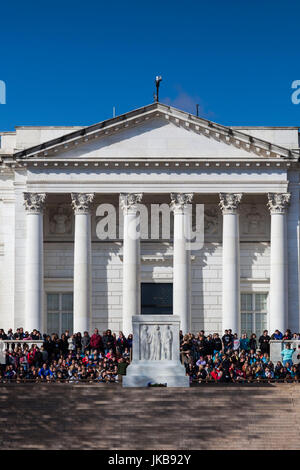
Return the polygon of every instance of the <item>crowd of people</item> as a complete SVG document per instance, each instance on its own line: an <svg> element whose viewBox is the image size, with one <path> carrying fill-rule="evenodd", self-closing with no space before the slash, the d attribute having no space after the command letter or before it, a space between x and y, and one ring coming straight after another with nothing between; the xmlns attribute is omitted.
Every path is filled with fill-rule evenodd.
<svg viewBox="0 0 300 470"><path fill-rule="evenodd" d="M122 378L126 373L126 369L130 362L133 337L131 333L127 338L121 331L118 336L107 329L101 336L96 328L91 336L88 332L72 334L67 330L60 337L55 333L47 335L34 330L30 333L19 327L14 333L11 328L7 333L0 328L0 340L10 340L15 342L5 349L5 364L0 365L0 382L71 382L76 383L84 381L109 383L122 382ZM258 339L254 333L248 338L245 332L240 338L229 329L225 331L221 338L218 333L205 335L204 331L184 335L180 331L180 358L192 383L221 382L286 381L300 381L300 348L298 353L291 343L287 343L281 352L282 359L275 364L270 359L270 340L300 340L300 334L287 330L284 334L277 330L270 337L266 329Z"/></svg>
<svg viewBox="0 0 300 470"><path fill-rule="evenodd" d="M300 375L300 349L293 347L293 343L286 343L281 352L281 360L274 364L270 359L270 340L300 340L300 333L293 333L288 329L284 334L277 329L270 337L266 329L258 339L254 333L248 338L245 332L240 338L229 329L225 331L221 338L218 333L206 335L202 330L197 335L187 334L181 338L181 357L191 382L205 383L210 382L243 382L300 381Z"/></svg>
<svg viewBox="0 0 300 470"><path fill-rule="evenodd" d="M59 337L55 332L51 335L43 335L35 329L30 334L19 327L15 333L11 329L6 333L0 328L0 339L17 341L5 350L5 361L0 370L0 382L25 382L29 381L36 382L72 382L76 383L80 381L109 383L122 381L122 377L126 374L126 369L130 361L132 342L132 334L126 338L120 331L118 337L109 330L104 331L101 336L96 328L91 336L88 332L72 334L67 330ZM35 344L31 341L42 341Z"/></svg>

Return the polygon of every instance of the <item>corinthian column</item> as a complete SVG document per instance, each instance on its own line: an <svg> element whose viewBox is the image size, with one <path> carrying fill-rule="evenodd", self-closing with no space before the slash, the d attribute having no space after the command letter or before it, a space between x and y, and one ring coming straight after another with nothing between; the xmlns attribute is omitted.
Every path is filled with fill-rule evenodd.
<svg viewBox="0 0 300 470"><path fill-rule="evenodd" d="M170 206L174 214L173 258L173 314L180 316L180 327L184 335L191 331L191 255L188 244L189 240L190 220L190 213L188 209L188 204L192 202L193 194L189 193L171 193L171 202Z"/></svg>
<svg viewBox="0 0 300 470"><path fill-rule="evenodd" d="M132 332L132 316L140 314L140 305L141 303L140 294L140 216L138 213L138 204L142 199L142 193L134 194L120 194L120 206L123 211L124 220L123 241L123 332L126 336Z"/></svg>
<svg viewBox="0 0 300 470"><path fill-rule="evenodd" d="M220 193L220 205L223 215L223 236L222 247L223 271L222 294L222 321L223 331L226 329L231 329L233 334L235 333L240 334L240 258L239 235L239 219L238 208L243 194L225 193Z"/></svg>
<svg viewBox="0 0 300 470"><path fill-rule="evenodd" d="M290 201L290 193L268 193L268 205L271 215L271 251L270 274L270 314L269 323L271 334L278 328L283 334L287 326L287 309L288 305L287 272L287 242L286 213L287 207Z"/></svg>
<svg viewBox="0 0 300 470"><path fill-rule="evenodd" d="M73 325L74 332L79 332L90 331L91 323L91 261L91 216L90 212L91 204L94 198L94 193L84 194L86 193L71 193L72 205L75 215L75 229L74 252L74 302Z"/></svg>
<svg viewBox="0 0 300 470"><path fill-rule="evenodd" d="M25 306L25 330L31 332L36 329L43 333L43 294L44 288L43 284L44 280L43 269L43 208L46 197L46 193L24 193L24 204L27 215L26 256L26 283Z"/></svg>

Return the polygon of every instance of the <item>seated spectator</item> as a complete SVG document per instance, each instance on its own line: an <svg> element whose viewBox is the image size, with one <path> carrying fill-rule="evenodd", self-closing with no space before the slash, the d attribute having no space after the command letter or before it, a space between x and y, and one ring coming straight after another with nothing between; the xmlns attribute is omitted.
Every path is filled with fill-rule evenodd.
<svg viewBox="0 0 300 470"><path fill-rule="evenodd" d="M44 363L42 367L39 371L38 374L42 379L46 379L47 376L53 377L53 373L52 372L48 367L46 363Z"/></svg>

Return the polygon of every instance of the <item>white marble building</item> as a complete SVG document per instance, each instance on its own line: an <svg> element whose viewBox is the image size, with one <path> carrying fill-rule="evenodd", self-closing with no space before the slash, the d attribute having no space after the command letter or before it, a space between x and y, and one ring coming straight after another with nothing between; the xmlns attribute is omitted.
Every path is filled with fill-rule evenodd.
<svg viewBox="0 0 300 470"><path fill-rule="evenodd" d="M15 132L1 132L0 170L0 328L19 327L59 333L66 328L76 331L94 328L131 331L131 316L142 313L173 313L180 316L183 330L215 332L231 327L234 332L285 329L300 330L299 301L299 132L298 128L225 127L159 103L155 103L89 127L17 127ZM204 246L188 253L179 236L187 219L188 203L204 205ZM155 222L141 223L141 239L128 237L127 225L139 215L137 203L144 204L151 211L163 204L172 210L170 235ZM118 211L117 218L110 221L114 235L105 240L98 236L112 207Z"/></svg>

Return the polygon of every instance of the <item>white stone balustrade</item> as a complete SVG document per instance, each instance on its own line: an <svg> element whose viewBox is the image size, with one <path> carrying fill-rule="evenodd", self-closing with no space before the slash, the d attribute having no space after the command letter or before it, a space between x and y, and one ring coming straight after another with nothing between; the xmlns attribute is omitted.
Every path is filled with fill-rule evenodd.
<svg viewBox="0 0 300 470"><path fill-rule="evenodd" d="M14 349L18 346L20 345L24 348L24 345L28 345L30 349L33 345L39 345L41 346L44 342L44 340L29 340L23 339L25 340L0 340L0 364L5 364L6 362L6 353L5 355L6 350L12 351Z"/></svg>

